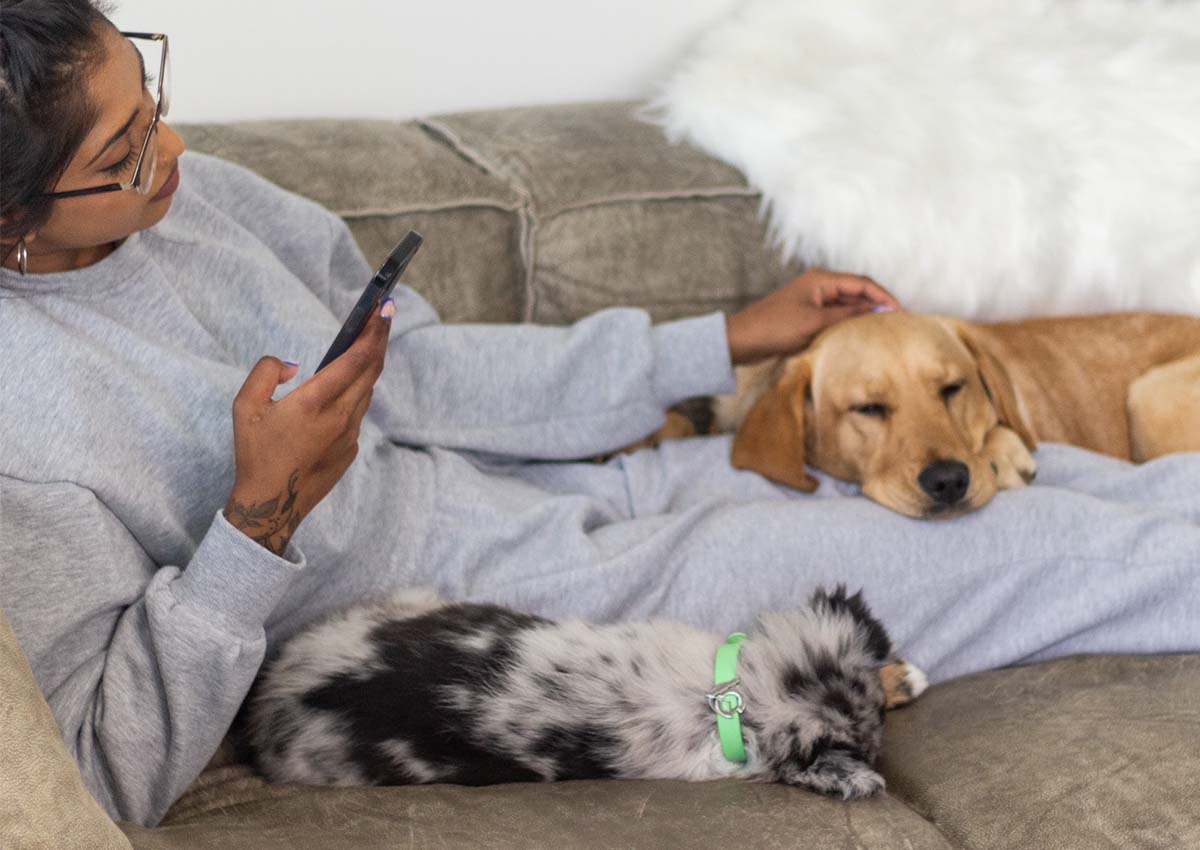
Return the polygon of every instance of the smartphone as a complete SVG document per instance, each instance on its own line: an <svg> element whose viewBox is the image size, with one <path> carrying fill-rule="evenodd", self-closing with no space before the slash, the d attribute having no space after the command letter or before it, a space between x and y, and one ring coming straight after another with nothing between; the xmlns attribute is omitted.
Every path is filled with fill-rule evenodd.
<svg viewBox="0 0 1200 850"><path fill-rule="evenodd" d="M399 278L423 242L422 236L411 229L392 251L384 263L370 280L317 369L318 372L346 351L365 327L369 317L378 311L383 300L389 296Z"/></svg>

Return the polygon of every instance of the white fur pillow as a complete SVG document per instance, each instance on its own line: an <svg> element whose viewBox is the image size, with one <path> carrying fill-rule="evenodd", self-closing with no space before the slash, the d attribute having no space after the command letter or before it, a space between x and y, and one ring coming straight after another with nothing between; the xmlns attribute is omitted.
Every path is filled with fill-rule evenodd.
<svg viewBox="0 0 1200 850"><path fill-rule="evenodd" d="M1052 314L1137 309L1200 313L1200 1L1087 0L758 0L707 32L663 88L650 113L674 139L685 139L738 167L763 194L774 237L789 259L873 276L915 309L986 320Z"/></svg>

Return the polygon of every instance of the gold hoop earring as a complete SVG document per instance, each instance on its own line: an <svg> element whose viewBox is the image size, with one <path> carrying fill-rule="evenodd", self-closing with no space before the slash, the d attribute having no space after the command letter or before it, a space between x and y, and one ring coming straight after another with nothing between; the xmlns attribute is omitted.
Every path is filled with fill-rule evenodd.
<svg viewBox="0 0 1200 850"><path fill-rule="evenodd" d="M22 276L26 275L27 271L28 252L23 238L18 241L16 249L17 257L17 262L19 271Z"/></svg>

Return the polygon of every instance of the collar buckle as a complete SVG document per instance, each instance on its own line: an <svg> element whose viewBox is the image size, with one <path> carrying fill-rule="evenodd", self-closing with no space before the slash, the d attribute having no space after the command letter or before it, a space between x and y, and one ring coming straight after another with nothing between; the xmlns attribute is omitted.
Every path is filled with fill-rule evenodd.
<svg viewBox="0 0 1200 850"><path fill-rule="evenodd" d="M743 713L746 707L745 700L739 691L735 690L741 683L739 676L725 682L721 683L719 688L712 693L706 694L706 698L710 708L719 716L728 719Z"/></svg>

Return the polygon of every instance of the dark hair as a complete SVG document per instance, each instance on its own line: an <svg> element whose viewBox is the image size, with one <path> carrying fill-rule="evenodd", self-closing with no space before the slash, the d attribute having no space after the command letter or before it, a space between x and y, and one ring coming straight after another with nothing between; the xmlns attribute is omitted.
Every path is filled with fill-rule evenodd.
<svg viewBox="0 0 1200 850"><path fill-rule="evenodd" d="M89 65L101 48L97 27L109 23L105 15L108 7L98 0L6 0L0 19L0 214L6 220L0 227L0 241L9 246L3 253L7 255L18 239L47 221L54 199L35 199L36 194L51 191L97 119L95 108L86 98L85 78Z"/></svg>

